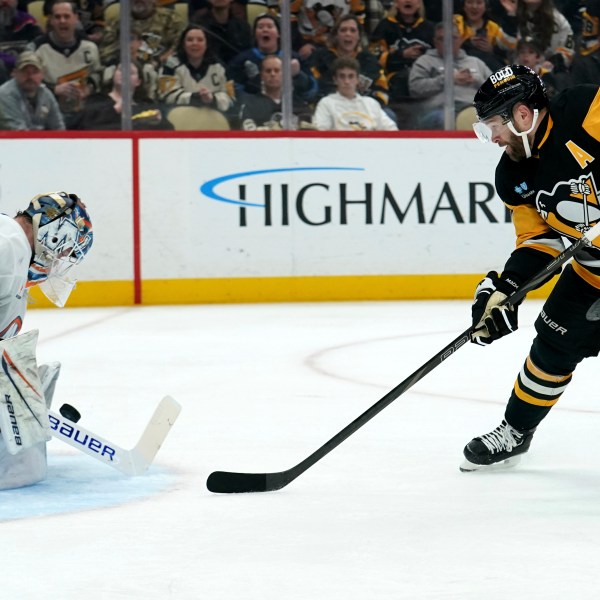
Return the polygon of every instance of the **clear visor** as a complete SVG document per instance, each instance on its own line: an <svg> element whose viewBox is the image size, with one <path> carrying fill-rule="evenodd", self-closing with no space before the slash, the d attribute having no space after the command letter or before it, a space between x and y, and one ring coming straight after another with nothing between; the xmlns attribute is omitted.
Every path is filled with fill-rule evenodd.
<svg viewBox="0 0 600 600"><path fill-rule="evenodd" d="M59 258L51 261L48 267L48 277L44 281L40 283L39 287L46 297L54 304L59 307L64 307L71 293L75 287L76 281L68 272L74 264L74 262L63 258Z"/></svg>
<svg viewBox="0 0 600 600"><path fill-rule="evenodd" d="M509 120L500 118L502 117L495 117L482 121L478 121L473 124L473 129L478 139L483 143L490 142L498 135L502 133L503 128L505 128Z"/></svg>

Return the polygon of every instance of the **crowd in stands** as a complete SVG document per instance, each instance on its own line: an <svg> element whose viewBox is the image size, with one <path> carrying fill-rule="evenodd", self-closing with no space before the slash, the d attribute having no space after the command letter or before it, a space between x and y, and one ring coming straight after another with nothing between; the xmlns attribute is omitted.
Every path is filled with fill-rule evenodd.
<svg viewBox="0 0 600 600"><path fill-rule="evenodd" d="M198 114L197 129L213 127L247 130L282 129L283 73L279 0L130 0L131 66L120 65L120 5L110 0L0 0L0 130L119 130L122 126L123 101L131 101L131 129L174 129L183 120L173 118L179 108L186 106L187 129L194 129L190 114ZM292 57L289 66L293 87L292 125L294 129L354 130L444 129L445 42L440 0L290 0ZM600 0L454 0L452 51L455 114L469 110L475 91L492 72L514 62L530 66L544 79L550 95L577 83L600 84ZM124 98L123 78L129 77L130 99Z"/></svg>

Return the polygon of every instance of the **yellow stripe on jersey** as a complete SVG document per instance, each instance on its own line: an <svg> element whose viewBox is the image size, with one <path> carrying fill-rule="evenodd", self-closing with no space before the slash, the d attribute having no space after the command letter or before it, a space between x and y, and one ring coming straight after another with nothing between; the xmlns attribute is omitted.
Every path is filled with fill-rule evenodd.
<svg viewBox="0 0 600 600"><path fill-rule="evenodd" d="M600 141L600 89L596 94L591 104L587 114L583 122L582 127L589 135L598 141Z"/></svg>
<svg viewBox="0 0 600 600"><path fill-rule="evenodd" d="M539 144L537 148L541 148L546 141L553 127L553 122L552 118L549 114L548 117L548 121L546 130L542 139Z"/></svg>
<svg viewBox="0 0 600 600"><path fill-rule="evenodd" d="M577 275L583 279L587 283L595 288L600 289L600 275L596 275L592 273L582 265L575 261L572 262L573 269Z"/></svg>
<svg viewBox="0 0 600 600"><path fill-rule="evenodd" d="M527 241L531 239L551 231L551 229L548 225L541 217L533 206L525 205L510 207L512 210L512 219L517 237L517 248L527 245L529 247L537 249L547 253L554 257L560 254L555 249L540 243L538 244L534 243L526 244Z"/></svg>

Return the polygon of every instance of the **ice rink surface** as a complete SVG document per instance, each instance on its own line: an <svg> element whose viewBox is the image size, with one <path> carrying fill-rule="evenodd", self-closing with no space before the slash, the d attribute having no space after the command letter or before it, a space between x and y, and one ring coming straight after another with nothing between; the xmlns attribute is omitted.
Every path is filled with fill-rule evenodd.
<svg viewBox="0 0 600 600"><path fill-rule="evenodd" d="M470 303L461 301L146 307L99 309L31 310L23 330L39 328L38 362L60 360L63 365L53 408L69 402L83 413L81 424L124 447L133 447L160 398L169 393L184 409L147 475L130 479L53 439L48 445L50 475L44 483L22 490L0 492L2 599L109 600L370 600L425 599L490 600L512 598L589 600L600 598L600 395L597 389L598 358L581 364L569 389L536 433L531 450L516 468L487 474L458 472L465 442L499 425L510 389L528 351L540 302L527 301L521 309L520 331L488 348L465 346L328 455L281 491L263 494L216 495L206 491L206 477L214 470L259 472L284 470L303 460L469 326Z"/></svg>

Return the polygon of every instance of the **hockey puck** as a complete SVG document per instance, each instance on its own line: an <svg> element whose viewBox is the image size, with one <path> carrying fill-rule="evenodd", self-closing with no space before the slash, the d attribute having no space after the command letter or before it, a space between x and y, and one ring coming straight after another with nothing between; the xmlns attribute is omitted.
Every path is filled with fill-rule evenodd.
<svg viewBox="0 0 600 600"><path fill-rule="evenodd" d="M78 410L74 407L68 404L63 404L59 410L60 414L67 419L75 423L76 423L80 420L81 416Z"/></svg>

